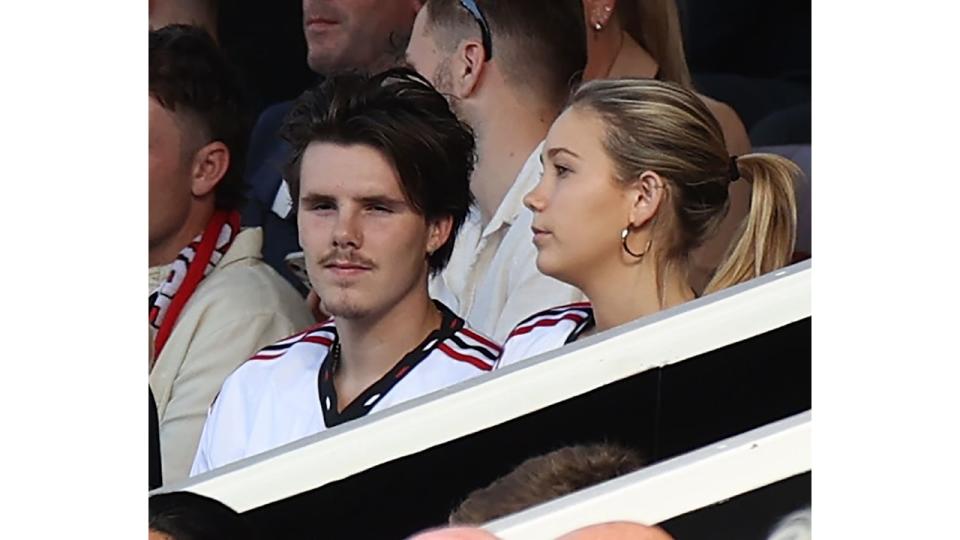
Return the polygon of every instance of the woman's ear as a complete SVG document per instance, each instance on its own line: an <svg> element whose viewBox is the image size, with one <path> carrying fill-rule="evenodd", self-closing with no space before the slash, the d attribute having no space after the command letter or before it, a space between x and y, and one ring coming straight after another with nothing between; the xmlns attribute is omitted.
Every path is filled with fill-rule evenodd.
<svg viewBox="0 0 960 540"><path fill-rule="evenodd" d="M645 171L635 180L634 185L627 191L632 200L630 216L630 225L635 228L641 228L652 220L656 215L661 205L666 200L666 183L659 175L651 171Z"/></svg>

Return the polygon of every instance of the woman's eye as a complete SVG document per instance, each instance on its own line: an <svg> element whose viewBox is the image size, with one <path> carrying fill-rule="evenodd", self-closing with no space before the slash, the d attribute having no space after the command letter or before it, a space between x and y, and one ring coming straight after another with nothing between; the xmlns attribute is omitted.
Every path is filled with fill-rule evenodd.
<svg viewBox="0 0 960 540"><path fill-rule="evenodd" d="M573 172L568 168L561 165L555 164L554 166L556 175L559 177L563 177L567 175L568 173Z"/></svg>

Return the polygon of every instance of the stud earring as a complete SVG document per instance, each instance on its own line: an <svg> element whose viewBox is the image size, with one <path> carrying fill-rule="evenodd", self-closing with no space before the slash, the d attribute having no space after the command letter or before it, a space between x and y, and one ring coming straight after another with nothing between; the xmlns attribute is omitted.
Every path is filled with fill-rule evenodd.
<svg viewBox="0 0 960 540"><path fill-rule="evenodd" d="M599 32L600 31L601 31L603 27L601 23L600 22L596 22L595 24L594 22L594 29Z"/></svg>

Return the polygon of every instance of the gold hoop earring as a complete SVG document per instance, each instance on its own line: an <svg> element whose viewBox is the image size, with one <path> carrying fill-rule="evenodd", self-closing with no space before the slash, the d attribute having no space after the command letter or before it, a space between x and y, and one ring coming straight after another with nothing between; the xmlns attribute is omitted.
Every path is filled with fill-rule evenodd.
<svg viewBox="0 0 960 540"><path fill-rule="evenodd" d="M629 234L629 227L625 227L621 232L621 241L622 247L627 254L635 258L640 259L648 252L651 246L652 242L652 238L648 240L643 252L638 254L633 252L629 247L627 243L627 239Z"/></svg>

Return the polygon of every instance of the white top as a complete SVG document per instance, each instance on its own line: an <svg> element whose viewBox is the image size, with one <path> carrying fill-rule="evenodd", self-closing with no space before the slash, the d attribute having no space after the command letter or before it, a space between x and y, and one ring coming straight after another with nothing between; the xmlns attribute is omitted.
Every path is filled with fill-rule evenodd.
<svg viewBox="0 0 960 540"><path fill-rule="evenodd" d="M574 341L586 330L595 325L591 304L587 302L579 302L542 311L524 320L511 332L503 346L503 351L497 363L496 368L504 367L540 354L554 350Z"/></svg>
<svg viewBox="0 0 960 540"><path fill-rule="evenodd" d="M536 186L542 173L540 158L543 142L530 155L489 223L484 227L478 207L472 208L456 239L449 263L441 273L430 280L430 295L451 307L468 321L471 326L502 342L512 328L526 316L552 306L583 300L584 296L576 288L540 273L536 267L537 250L533 243L532 224L532 212L523 206L522 198Z"/></svg>
<svg viewBox="0 0 960 540"><path fill-rule="evenodd" d="M207 418L190 475L196 475L244 458L275 448L340 424L446 387L491 370L501 349L495 342L464 326L464 321L440 304L443 323L419 345L398 361L394 367L342 410L338 411L336 391L333 381L334 363L324 361L338 339L333 319L264 348L227 378Z"/></svg>

